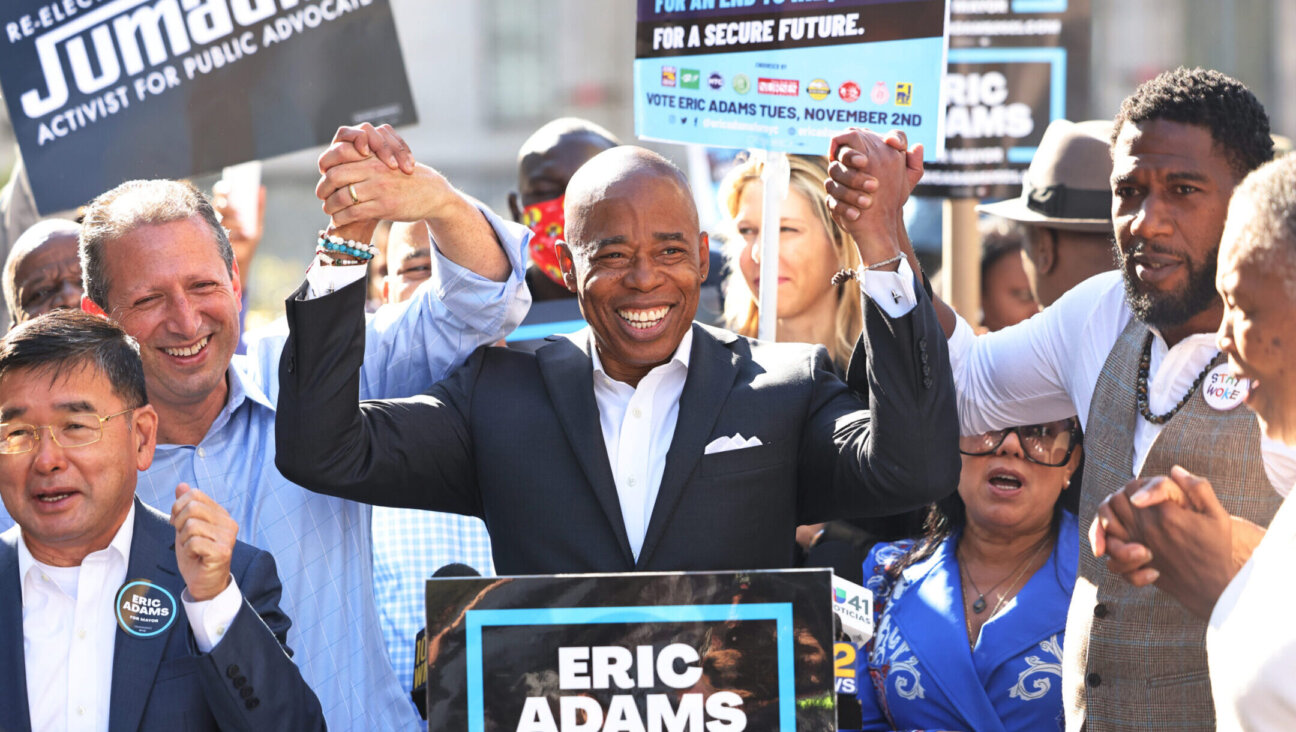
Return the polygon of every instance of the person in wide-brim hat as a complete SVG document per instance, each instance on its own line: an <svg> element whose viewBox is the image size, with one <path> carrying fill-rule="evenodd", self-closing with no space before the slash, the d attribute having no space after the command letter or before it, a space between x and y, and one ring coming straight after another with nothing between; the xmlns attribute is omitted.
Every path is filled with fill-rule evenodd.
<svg viewBox="0 0 1296 732"><path fill-rule="evenodd" d="M1025 224L1027 233L1023 261L1032 290L1041 306L1047 306L1076 284L1096 274L1115 268L1112 239L1110 174L1112 165L1109 148L1112 125L1107 121L1075 122L1055 119L1045 131L1023 181L1021 195L1017 198L978 206L977 211Z"/></svg>

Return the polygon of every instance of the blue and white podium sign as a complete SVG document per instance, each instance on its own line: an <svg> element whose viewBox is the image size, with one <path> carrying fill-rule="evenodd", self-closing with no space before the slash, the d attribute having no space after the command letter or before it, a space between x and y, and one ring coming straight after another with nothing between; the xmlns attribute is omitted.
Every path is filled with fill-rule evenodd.
<svg viewBox="0 0 1296 732"><path fill-rule="evenodd" d="M831 575L827 569L705 573L648 573L484 578L440 578L427 581L427 701L429 729L475 732L593 732L599 730L782 731L835 729Z"/></svg>
<svg viewBox="0 0 1296 732"><path fill-rule="evenodd" d="M944 143L942 81L947 43L947 0L638 0L635 76L636 134L642 138L719 147L744 147L803 154L827 154L827 138L850 126L904 130L911 144L922 143L931 155L939 153Z"/></svg>

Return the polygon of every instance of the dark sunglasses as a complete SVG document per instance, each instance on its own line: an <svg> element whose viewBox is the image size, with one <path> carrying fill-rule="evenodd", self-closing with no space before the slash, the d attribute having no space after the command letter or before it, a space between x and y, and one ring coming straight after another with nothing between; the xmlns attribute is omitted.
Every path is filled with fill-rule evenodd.
<svg viewBox="0 0 1296 732"><path fill-rule="evenodd" d="M970 456L985 456L998 451L1009 433L1015 433L1022 447L1024 457L1029 461L1049 467L1060 467L1068 463L1076 447L1081 444L1082 438L1078 422L1073 418L1048 423L1020 426L973 435L959 437L960 453Z"/></svg>

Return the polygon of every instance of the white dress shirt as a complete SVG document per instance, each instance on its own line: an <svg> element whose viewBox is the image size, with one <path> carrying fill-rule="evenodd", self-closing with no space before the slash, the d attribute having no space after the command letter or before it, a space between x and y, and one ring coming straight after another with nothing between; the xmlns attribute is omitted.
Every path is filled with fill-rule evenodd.
<svg viewBox="0 0 1296 732"><path fill-rule="evenodd" d="M862 297L861 306L867 308L864 298L872 299L890 318L898 318L904 316L916 306L917 300L914 288L914 274L907 259L901 259L897 270L893 272L882 270L866 270L859 282Z"/></svg>
<svg viewBox="0 0 1296 732"><path fill-rule="evenodd" d="M592 358L594 391L605 445L617 490L627 535L634 557L638 560L657 495L679 414L679 401L687 376L694 335L690 327L669 362L655 368L643 377L636 388L612 378L605 372L591 333L590 351ZM898 272L868 271L860 285L862 296L872 297L891 317L901 317L916 305L912 270L903 259Z"/></svg>
<svg viewBox="0 0 1296 732"><path fill-rule="evenodd" d="M366 276L369 270L364 264L325 266L320 264L313 259L306 273L307 287L306 299L315 299L339 290Z"/></svg>
<svg viewBox="0 0 1296 732"><path fill-rule="evenodd" d="M1024 424L1035 424L1077 415L1083 428L1087 421L1094 389L1111 349L1133 315L1126 302L1121 272L1113 271L1094 276L1068 291L1058 301L1024 323L978 337L961 317L949 343L962 433L972 434ZM1155 328L1149 373L1149 409L1158 414L1168 412L1184 395L1206 365L1218 354L1214 333L1193 334L1170 348ZM1275 489L1284 496L1296 480L1296 449L1263 437L1261 447L1266 474ZM1162 427L1140 417L1136 422L1131 470L1137 475Z"/></svg>
<svg viewBox="0 0 1296 732"><path fill-rule="evenodd" d="M117 631L114 607L117 592L125 581L133 535L135 508L133 503L125 520L107 548L87 555L77 567L55 567L34 560L23 539L16 542L23 614L23 644L29 712L32 730L106 732L108 727L113 661ZM207 652L217 643L243 602L232 577L228 588L211 601L184 604L200 650ZM17 525L8 531L22 533Z"/></svg>
<svg viewBox="0 0 1296 732"><path fill-rule="evenodd" d="M591 332L591 349L594 390L604 441L617 490L626 532L634 557L638 559L655 502L679 414L679 401L687 377L693 334L691 327L685 334L670 361L653 369L634 387L610 377L605 371Z"/></svg>
<svg viewBox="0 0 1296 732"><path fill-rule="evenodd" d="M1296 556L1296 499L1288 496L1275 516L1265 536L1248 561L1227 587L1213 609L1207 633L1208 659L1218 730L1269 730L1285 732L1296 728L1296 629L1291 620L1291 609L1296 606L1296 585L1291 578L1291 568Z"/></svg>

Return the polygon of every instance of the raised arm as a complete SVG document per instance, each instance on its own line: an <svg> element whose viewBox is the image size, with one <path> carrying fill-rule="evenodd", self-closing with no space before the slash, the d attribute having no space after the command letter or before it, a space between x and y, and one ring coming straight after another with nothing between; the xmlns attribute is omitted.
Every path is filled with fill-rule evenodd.
<svg viewBox="0 0 1296 732"><path fill-rule="evenodd" d="M1090 282L1074 290L1037 317L994 334L977 337L964 319L933 295L931 303L941 330L949 341L949 360L957 393L961 432L972 433L1063 418L1076 414L1071 389L1092 387L1067 383L1068 367L1083 346L1082 332L1101 287ZM922 175L921 148L906 150L903 135L895 131L880 139L893 150L905 151L902 166L889 156L856 152L857 140L878 135L860 130L848 130L832 140L834 159L826 189L835 221L859 241L882 238L888 248L893 246L904 252L915 273L920 270L904 229L897 201L904 202Z"/></svg>
<svg viewBox="0 0 1296 732"><path fill-rule="evenodd" d="M333 228L346 232L356 231L367 242L379 220L410 222L424 220L441 255L456 264L483 277L499 282L505 281L511 273L510 261L489 222L474 203L456 189L436 170L419 163L406 164L409 148L386 124L363 136L355 136L355 143L347 144L351 128L342 128L343 142L336 141L320 159L321 178L316 190ZM383 149L364 156L362 149L367 148L371 137L385 145Z"/></svg>
<svg viewBox="0 0 1296 732"><path fill-rule="evenodd" d="M957 413L945 339L930 301L908 266L902 266L898 213L909 192L904 187L874 186L872 205L856 212L851 230L867 270L860 278L879 277L875 282L865 282L864 327L848 370L846 387L817 368L817 403L802 443L801 486L821 486L803 495L801 521L899 513L939 499L955 488L959 471ZM865 164L881 181L903 178L907 166L906 155L872 132L854 130L834 140L835 167ZM850 391L868 396L867 408ZM913 304L907 309L900 304L904 299ZM840 208L833 215L845 218Z"/></svg>
<svg viewBox="0 0 1296 732"><path fill-rule="evenodd" d="M328 297L287 302L287 315L290 332L281 360L276 428L276 467L290 480L318 492L376 505L421 508L480 516L469 425L472 385L488 349L481 349L448 378L433 386L428 394L392 401L360 402L361 363L364 357L359 341L364 336L363 283L357 282Z"/></svg>
<svg viewBox="0 0 1296 732"><path fill-rule="evenodd" d="M478 347L498 341L514 329L529 308L530 296L524 285L527 229L503 220L454 189L445 178L431 168L415 163L400 139L387 128L343 128L319 161L324 172L316 189L332 216L330 231L343 238L367 243L378 219L428 222L437 264L430 279L409 302L385 307L365 325L365 337L357 342L363 353L360 398L396 398L421 393L446 376ZM346 263L349 257L318 256L293 299L326 298L365 277L364 263ZM249 354L257 363L268 396L276 399L278 384L274 378L286 333L280 332L249 344ZM362 203L351 203L352 188ZM507 271L500 277L500 261Z"/></svg>

